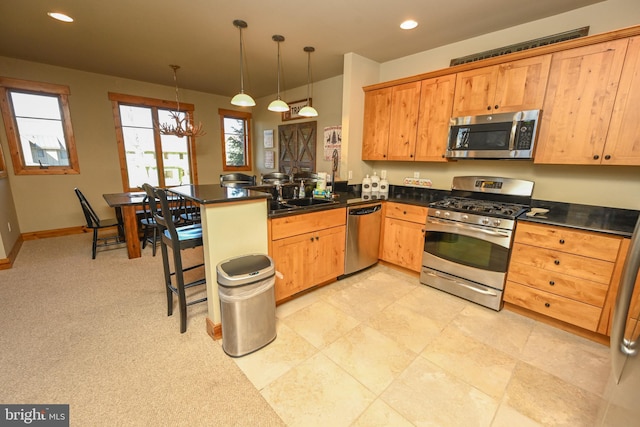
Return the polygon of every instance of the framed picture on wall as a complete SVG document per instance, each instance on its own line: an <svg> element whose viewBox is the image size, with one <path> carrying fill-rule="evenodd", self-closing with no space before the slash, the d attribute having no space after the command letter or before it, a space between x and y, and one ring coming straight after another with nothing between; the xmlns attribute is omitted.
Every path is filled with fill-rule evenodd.
<svg viewBox="0 0 640 427"><path fill-rule="evenodd" d="M300 119L305 118L298 114L301 109L307 105L312 106L312 100L310 97L307 104L307 99L305 99L288 103L290 107L289 111L282 112L282 121L286 121Z"/></svg>

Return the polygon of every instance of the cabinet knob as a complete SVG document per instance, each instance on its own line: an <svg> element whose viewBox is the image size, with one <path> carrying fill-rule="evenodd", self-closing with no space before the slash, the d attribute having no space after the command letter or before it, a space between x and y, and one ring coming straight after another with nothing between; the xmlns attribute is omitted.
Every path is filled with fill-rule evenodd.
<svg viewBox="0 0 640 427"><path fill-rule="evenodd" d="M559 265L560 264L560 260L556 260L558 259L554 260L554 264L556 265Z"/></svg>
<svg viewBox="0 0 640 427"><path fill-rule="evenodd" d="M319 236L316 236L315 239L316 241L319 240Z"/></svg>
<svg viewBox="0 0 640 427"><path fill-rule="evenodd" d="M593 158L595 160L597 160L601 157L598 155L594 155Z"/></svg>
<svg viewBox="0 0 640 427"><path fill-rule="evenodd" d="M412 158L413 158L413 154L410 154L409 157Z"/></svg>
<svg viewBox="0 0 640 427"><path fill-rule="evenodd" d="M556 285L554 284L556 283L552 280L548 282L550 283L549 284L552 286Z"/></svg>
<svg viewBox="0 0 640 427"><path fill-rule="evenodd" d="M491 106L487 106L487 110L490 111L491 110Z"/></svg>
<svg viewBox="0 0 640 427"><path fill-rule="evenodd" d="M310 239L311 243L312 242L314 241L314 237L312 236Z"/></svg>
<svg viewBox="0 0 640 427"><path fill-rule="evenodd" d="M403 215L406 215L408 213L405 211L403 211Z"/></svg>
<svg viewBox="0 0 640 427"><path fill-rule="evenodd" d="M549 308L550 307L550 303L545 303L545 307Z"/></svg>
<svg viewBox="0 0 640 427"><path fill-rule="evenodd" d="M611 156L609 155L605 155L604 159L606 160L610 160L611 158Z"/></svg>
<svg viewBox="0 0 640 427"><path fill-rule="evenodd" d="M560 244L564 244L565 242L565 240L564 239L560 239L559 242Z"/></svg>
<svg viewBox="0 0 640 427"><path fill-rule="evenodd" d="M494 109L498 110L496 109L499 109L499 105L495 105L494 108Z"/></svg>

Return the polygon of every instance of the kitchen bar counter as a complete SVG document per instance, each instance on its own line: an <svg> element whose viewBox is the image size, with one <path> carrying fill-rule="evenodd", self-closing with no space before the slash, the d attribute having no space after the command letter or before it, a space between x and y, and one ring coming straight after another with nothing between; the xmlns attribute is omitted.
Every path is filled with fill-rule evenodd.
<svg viewBox="0 0 640 427"><path fill-rule="evenodd" d="M170 188L168 191L195 202L200 206L203 235L203 247L207 288L207 301L208 307L207 332L215 339L221 338L221 318L216 268L219 263L227 259L254 254L268 254L267 205L270 196L262 192L235 187L222 187L218 184L207 185L189 185Z"/></svg>

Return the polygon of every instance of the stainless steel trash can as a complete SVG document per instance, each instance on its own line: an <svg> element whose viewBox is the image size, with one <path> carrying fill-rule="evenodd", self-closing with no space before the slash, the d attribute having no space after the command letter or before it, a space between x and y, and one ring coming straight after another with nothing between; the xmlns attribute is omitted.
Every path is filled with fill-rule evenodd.
<svg viewBox="0 0 640 427"><path fill-rule="evenodd" d="M221 311L222 341L223 350L230 356L235 357L243 356L264 347L276 338L275 315L275 269L273 261L269 256L258 254L251 254L246 256L231 258L221 262L216 266L218 289Z"/></svg>

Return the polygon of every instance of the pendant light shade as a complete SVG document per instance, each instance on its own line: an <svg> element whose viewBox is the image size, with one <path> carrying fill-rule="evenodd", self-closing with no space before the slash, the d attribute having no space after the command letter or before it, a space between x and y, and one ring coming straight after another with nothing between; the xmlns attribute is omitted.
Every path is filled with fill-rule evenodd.
<svg viewBox="0 0 640 427"><path fill-rule="evenodd" d="M283 36L279 35L273 35L272 37L273 41L277 42L277 98L268 105L268 110L276 112L284 112L289 111L289 107L287 103L281 100L280 93L280 68L281 64L280 55L280 42L285 40Z"/></svg>
<svg viewBox="0 0 640 427"><path fill-rule="evenodd" d="M306 46L308 47L304 47L304 51L308 53L308 70L307 93L307 105L301 109L298 113L300 116L307 117L314 117L318 116L318 112L310 105L310 101L311 97L310 98L311 76L311 64L310 59L311 53L315 51L315 47Z"/></svg>
<svg viewBox="0 0 640 427"><path fill-rule="evenodd" d="M247 94L244 93L244 75L243 68L244 70L243 51L243 44L242 29L247 28L247 23L242 20L234 20L233 25L239 29L240 41L240 92L231 99L231 104L242 107L255 106L256 104L253 98Z"/></svg>

